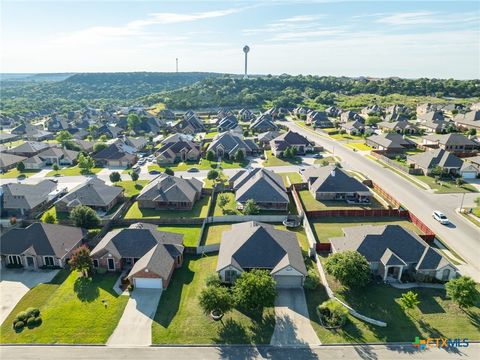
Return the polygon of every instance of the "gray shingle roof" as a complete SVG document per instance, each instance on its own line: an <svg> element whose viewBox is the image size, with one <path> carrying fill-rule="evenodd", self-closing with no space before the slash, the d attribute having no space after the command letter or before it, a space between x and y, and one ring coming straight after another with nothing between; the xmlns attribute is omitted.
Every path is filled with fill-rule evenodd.
<svg viewBox="0 0 480 360"><path fill-rule="evenodd" d="M44 150L49 148L49 145L42 142L28 141L24 143L8 150L9 153L25 153L25 154L29 153L33 154L38 153Z"/></svg>
<svg viewBox="0 0 480 360"><path fill-rule="evenodd" d="M258 146L252 142L248 142L242 138L242 136L230 132L226 132L216 136L209 146L208 150L216 151L220 146L224 149L225 153L229 153L236 149L244 149L250 152L258 150Z"/></svg>
<svg viewBox="0 0 480 360"><path fill-rule="evenodd" d="M57 184L49 180L44 180L34 185L29 184L11 183L2 185L2 189L4 194L3 201L3 207L6 209L23 209L30 210L36 207L47 199L49 194L57 188Z"/></svg>
<svg viewBox="0 0 480 360"><path fill-rule="evenodd" d="M442 135L434 134L426 136L424 138L431 141L437 142L442 145L452 146L459 145L463 146L467 145L470 146L477 146L479 144L469 139L462 134L456 133L451 133L449 134L444 134Z"/></svg>
<svg viewBox="0 0 480 360"><path fill-rule="evenodd" d="M401 134L391 133L387 133L383 134L375 135L370 136L367 140L369 142L373 142L385 148L390 149L402 149L406 147L415 145L416 144L412 141L403 137Z"/></svg>
<svg viewBox="0 0 480 360"><path fill-rule="evenodd" d="M448 168L455 168L460 169L464 161L451 153L442 149L436 149L431 151L427 151L423 153L408 156L408 160L416 164L421 167L426 169L433 168L437 166Z"/></svg>
<svg viewBox="0 0 480 360"><path fill-rule="evenodd" d="M353 177L347 174L344 170L333 165L321 167L309 167L303 172L303 176L310 185L311 189L316 192L362 192L369 193L370 191L367 186L366 186Z"/></svg>
<svg viewBox="0 0 480 360"><path fill-rule="evenodd" d="M70 207L70 204L91 206L93 207L106 206L112 203L116 198L122 194L124 190L122 187L105 185L105 182L97 178L91 178L86 182L76 186L67 194L58 200L56 203L60 203Z"/></svg>
<svg viewBox="0 0 480 360"><path fill-rule="evenodd" d="M282 178L273 172L263 168L257 168L250 171L243 170L238 173L242 174L235 178L233 186L236 196L236 201L243 203L250 199L254 200L258 203L275 203L288 204L289 200Z"/></svg>
<svg viewBox="0 0 480 360"><path fill-rule="evenodd" d="M1 154L0 152L0 169L2 169L26 160L27 158L23 156L19 156L2 152Z"/></svg>
<svg viewBox="0 0 480 360"><path fill-rule="evenodd" d="M185 179L164 174L161 174L160 176L153 180L146 186L142 190L136 200L145 200L167 202L188 202L192 203L195 201L195 197L201 192L203 184L202 182L194 178L189 179Z"/></svg>

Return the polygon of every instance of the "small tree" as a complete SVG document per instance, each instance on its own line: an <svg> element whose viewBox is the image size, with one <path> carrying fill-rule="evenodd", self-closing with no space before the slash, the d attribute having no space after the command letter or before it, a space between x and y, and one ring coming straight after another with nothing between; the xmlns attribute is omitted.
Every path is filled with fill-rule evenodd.
<svg viewBox="0 0 480 360"><path fill-rule="evenodd" d="M103 143L97 143L93 146L93 150L95 153L99 152L104 149L107 148L107 144Z"/></svg>
<svg viewBox="0 0 480 360"><path fill-rule="evenodd" d="M51 224L55 224L56 222L56 218L51 212L47 212L43 217L43 222L46 223Z"/></svg>
<svg viewBox="0 0 480 360"><path fill-rule="evenodd" d="M74 251L70 260L69 264L71 268L80 272L81 272L84 277L88 277L88 274L93 265L93 261L90 255L90 251L86 245L82 245Z"/></svg>
<svg viewBox="0 0 480 360"><path fill-rule="evenodd" d="M55 162L52 166L52 169L56 172L60 171L59 170L59 165L56 163Z"/></svg>
<svg viewBox="0 0 480 360"><path fill-rule="evenodd" d="M130 176L132 180L132 181L136 182L138 180L139 176L139 174L133 171L130 172Z"/></svg>
<svg viewBox="0 0 480 360"><path fill-rule="evenodd" d="M292 156L291 148L289 147L287 147L283 153L283 156L286 158L291 158Z"/></svg>
<svg viewBox="0 0 480 360"><path fill-rule="evenodd" d="M460 308L467 308L474 305L477 300L478 302L478 293L476 289L476 285L474 281L470 277L462 276L461 277L454 279L449 280L446 284L446 293L452 300L458 304Z"/></svg>
<svg viewBox="0 0 480 360"><path fill-rule="evenodd" d="M77 227L87 228L87 229L91 228L98 227L100 223L100 220L94 210L87 206L79 205L72 210L70 214L70 219L74 222Z"/></svg>
<svg viewBox="0 0 480 360"><path fill-rule="evenodd" d="M166 168L164 171L165 174L172 176L174 176L174 171L170 168Z"/></svg>
<svg viewBox="0 0 480 360"><path fill-rule="evenodd" d="M317 307L318 316L319 315L324 326L332 327L336 327L341 326L345 323L348 315L348 311L338 300L331 299L324 302Z"/></svg>
<svg viewBox="0 0 480 360"><path fill-rule="evenodd" d="M298 148L292 147L291 148L291 155L292 157L296 157L298 152L297 149Z"/></svg>
<svg viewBox="0 0 480 360"><path fill-rule="evenodd" d="M248 199L250 200L247 200L243 209L244 216L245 215L255 215L259 213L259 208L255 201L252 199Z"/></svg>
<svg viewBox="0 0 480 360"><path fill-rule="evenodd" d="M342 252L338 252L331 255L327 258L325 265L325 269L327 273L335 277L342 285L349 287L364 287L370 280L371 275L369 263L363 255L356 251L346 251Z"/></svg>
<svg viewBox="0 0 480 360"><path fill-rule="evenodd" d="M56 137L56 141L58 141L58 143L65 144L63 143L67 142L72 139L72 134L65 130L61 130Z"/></svg>
<svg viewBox="0 0 480 360"><path fill-rule="evenodd" d="M86 156L82 153L80 153L77 160L78 161L78 165L81 170L82 173L90 173L92 168L94 167L94 162L91 156L86 155Z"/></svg>
<svg viewBox="0 0 480 360"><path fill-rule="evenodd" d="M206 315L219 312L223 314L229 311L233 308L233 300L232 296L227 288L222 286L216 286L210 285L202 290L199 296L199 303L202 309Z"/></svg>
<svg viewBox="0 0 480 360"><path fill-rule="evenodd" d="M211 169L213 170L210 170L207 174L207 179L212 180L214 180L218 178L219 174L217 170Z"/></svg>
<svg viewBox="0 0 480 360"><path fill-rule="evenodd" d="M120 173L115 171L116 172L112 172L109 176L110 181L113 183L115 183L121 180L121 176Z"/></svg>
<svg viewBox="0 0 480 360"><path fill-rule="evenodd" d="M103 134L105 135L101 135L99 138L99 141L104 142L106 142L108 138L107 139L107 135Z"/></svg>
<svg viewBox="0 0 480 360"><path fill-rule="evenodd" d="M222 214L224 211L225 206L229 203L229 198L224 194L220 194L218 197L217 201L219 206L222 210Z"/></svg>
<svg viewBox="0 0 480 360"><path fill-rule="evenodd" d="M242 150L238 150L235 157L235 161L241 163L245 160L245 156L243 151Z"/></svg>
<svg viewBox="0 0 480 360"><path fill-rule="evenodd" d="M255 269L249 272L245 272L237 279L233 288L233 294L236 304L242 308L258 313L262 311L264 307L269 307L273 305L276 295L276 286L275 282L268 271Z"/></svg>
<svg viewBox="0 0 480 360"><path fill-rule="evenodd" d="M456 182L457 187L461 187L465 182L462 178L458 177L460 178L457 178L455 182Z"/></svg>
<svg viewBox="0 0 480 360"><path fill-rule="evenodd" d="M418 294L413 292L414 291L409 291L407 292L402 294L402 297L400 298L401 306L405 309L412 309L420 304L420 302L418 299Z"/></svg>
<svg viewBox="0 0 480 360"><path fill-rule="evenodd" d="M16 169L21 173L25 171L25 164L23 162L19 162L18 164L17 162Z"/></svg>
<svg viewBox="0 0 480 360"><path fill-rule="evenodd" d="M320 282L320 280L319 276L315 270L316 269L312 268L308 270L307 276L305 279L304 284L304 288L306 288L308 290L313 290L317 288Z"/></svg>
<svg viewBox="0 0 480 360"><path fill-rule="evenodd" d="M215 155L213 151L211 150L209 150L206 155L206 159L209 161L215 161Z"/></svg>

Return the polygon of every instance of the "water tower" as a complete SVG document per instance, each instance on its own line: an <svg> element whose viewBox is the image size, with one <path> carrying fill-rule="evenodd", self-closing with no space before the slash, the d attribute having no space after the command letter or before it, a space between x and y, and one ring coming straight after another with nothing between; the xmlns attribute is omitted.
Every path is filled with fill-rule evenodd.
<svg viewBox="0 0 480 360"><path fill-rule="evenodd" d="M244 78L247 78L248 77L247 72L247 63L248 53L250 50L249 46L247 45L246 44L243 48L243 51L245 55L245 67Z"/></svg>

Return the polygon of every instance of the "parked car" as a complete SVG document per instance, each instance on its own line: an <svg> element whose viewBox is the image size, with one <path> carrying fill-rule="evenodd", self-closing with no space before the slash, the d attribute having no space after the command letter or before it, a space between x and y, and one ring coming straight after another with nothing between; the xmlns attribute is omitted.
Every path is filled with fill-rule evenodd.
<svg viewBox="0 0 480 360"><path fill-rule="evenodd" d="M161 174L161 171L157 170L153 170L149 171L149 174L153 175L157 175Z"/></svg>
<svg viewBox="0 0 480 360"><path fill-rule="evenodd" d="M322 159L323 157L323 155L319 154L315 154L313 157L316 159Z"/></svg>
<svg viewBox="0 0 480 360"><path fill-rule="evenodd" d="M137 173L141 171L141 170L140 166L136 165L132 167L132 170Z"/></svg>
<svg viewBox="0 0 480 360"><path fill-rule="evenodd" d="M267 158L263 155L261 155L260 158L261 160L265 160Z"/></svg>
<svg viewBox="0 0 480 360"><path fill-rule="evenodd" d="M193 167L189 169L188 168L187 172L199 172L199 169L194 167Z"/></svg>
<svg viewBox="0 0 480 360"><path fill-rule="evenodd" d="M434 211L432 215L434 219L441 223L442 225L446 225L450 223L449 219L441 212L439 211Z"/></svg>
<svg viewBox="0 0 480 360"><path fill-rule="evenodd" d="M138 160L138 165L144 165L146 162L147 161L143 158Z"/></svg>

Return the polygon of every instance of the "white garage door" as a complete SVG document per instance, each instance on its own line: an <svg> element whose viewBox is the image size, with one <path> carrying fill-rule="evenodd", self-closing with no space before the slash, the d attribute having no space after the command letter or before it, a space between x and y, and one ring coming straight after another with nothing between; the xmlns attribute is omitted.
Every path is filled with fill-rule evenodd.
<svg viewBox="0 0 480 360"><path fill-rule="evenodd" d="M476 173L474 172L463 172L462 175L463 178L466 179L472 179L476 178Z"/></svg>
<svg viewBox="0 0 480 360"><path fill-rule="evenodd" d="M162 283L162 279L160 278L134 278L134 284L136 288L160 289L162 289L163 288Z"/></svg>
<svg viewBox="0 0 480 360"><path fill-rule="evenodd" d="M277 287L281 288L285 288L302 287L302 276L298 276L292 275L293 276L285 275L277 275L273 277L276 282Z"/></svg>

